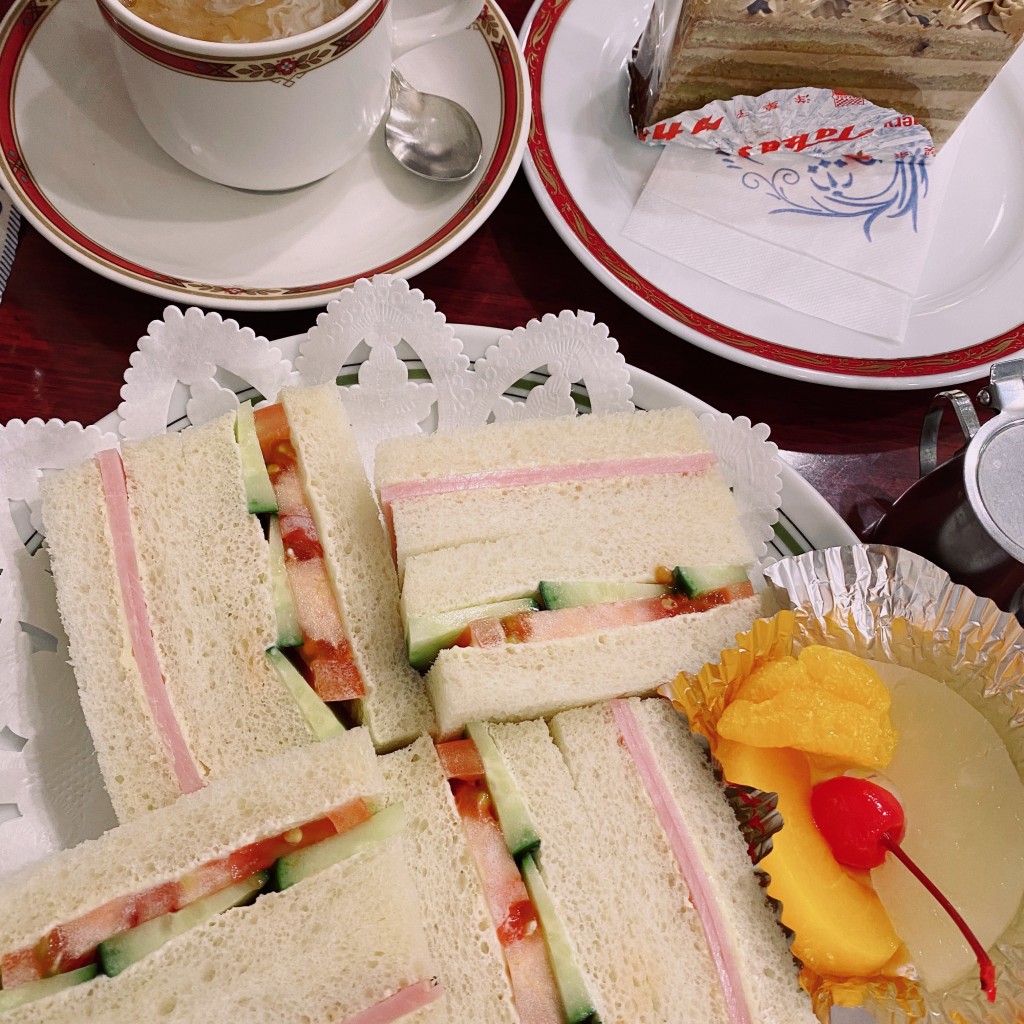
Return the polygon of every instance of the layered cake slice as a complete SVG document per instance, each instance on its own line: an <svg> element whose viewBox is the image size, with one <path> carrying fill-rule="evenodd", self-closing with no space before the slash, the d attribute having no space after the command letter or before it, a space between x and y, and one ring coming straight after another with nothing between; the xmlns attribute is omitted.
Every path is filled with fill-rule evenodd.
<svg viewBox="0 0 1024 1024"><path fill-rule="evenodd" d="M713 0L656 0L649 22L630 63L630 106L637 127L649 126L682 111L698 109L709 102L739 95L756 96L773 89L823 88L847 93L916 119L927 127L939 147L952 133L1012 53L1024 33L1024 2L1020 0Z"/></svg>

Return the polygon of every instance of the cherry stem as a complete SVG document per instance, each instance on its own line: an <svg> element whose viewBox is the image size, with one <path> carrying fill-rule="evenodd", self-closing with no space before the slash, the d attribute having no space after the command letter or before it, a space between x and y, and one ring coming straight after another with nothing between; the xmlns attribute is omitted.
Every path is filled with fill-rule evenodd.
<svg viewBox="0 0 1024 1024"><path fill-rule="evenodd" d="M888 833L880 837L880 842L889 852L893 853L922 884L952 919L965 938L977 959L980 967L980 984L990 1002L994 1002L996 997L995 967L982 945L959 913L942 893L892 837Z"/></svg>

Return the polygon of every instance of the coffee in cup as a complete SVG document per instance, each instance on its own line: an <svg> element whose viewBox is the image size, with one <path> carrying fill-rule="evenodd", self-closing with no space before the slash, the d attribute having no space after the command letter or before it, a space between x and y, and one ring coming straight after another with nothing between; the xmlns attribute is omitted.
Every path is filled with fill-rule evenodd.
<svg viewBox="0 0 1024 1024"><path fill-rule="evenodd" d="M195 39L224 43L255 42L272 39L282 39L315 29L335 19L351 7L356 0L122 0L124 6L149 23L173 33Z"/></svg>

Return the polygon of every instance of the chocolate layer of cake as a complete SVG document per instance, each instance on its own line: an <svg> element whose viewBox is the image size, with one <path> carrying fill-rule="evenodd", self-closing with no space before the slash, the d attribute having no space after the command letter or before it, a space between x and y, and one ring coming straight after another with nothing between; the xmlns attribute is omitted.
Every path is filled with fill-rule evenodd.
<svg viewBox="0 0 1024 1024"><path fill-rule="evenodd" d="M648 126L675 114L737 95L757 96L768 90L813 87L841 90L915 117L929 129L937 146L948 138L1014 50L1024 32L1024 0L712 0L656 0L651 19L631 61L631 109L637 125Z"/></svg>

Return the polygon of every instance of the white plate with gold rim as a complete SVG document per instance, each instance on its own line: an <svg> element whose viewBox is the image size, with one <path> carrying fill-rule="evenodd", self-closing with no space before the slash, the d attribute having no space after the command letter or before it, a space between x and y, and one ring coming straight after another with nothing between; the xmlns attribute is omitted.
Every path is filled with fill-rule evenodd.
<svg viewBox="0 0 1024 1024"><path fill-rule="evenodd" d="M1020 300L1024 269L1024 182L1019 169L1024 156L1024 48L1019 49L957 131L961 141L904 340L898 345L794 310L740 290L642 246L621 234L625 223L661 151L636 142L627 113L626 62L647 21L651 0L536 0L520 31L531 76L533 123L524 171L543 211L572 252L611 291L667 332L727 359L766 372L817 383L867 389L935 388L986 376L991 363L1020 352L1024 344L1024 310Z"/></svg>
<svg viewBox="0 0 1024 1024"><path fill-rule="evenodd" d="M250 193L209 182L180 167L152 141L138 120L116 68L109 35L94 0L15 0L0 28L0 89L9 99L0 111L0 182L20 211L44 236L83 265L126 286L175 301L233 309L275 310L321 306L357 278L388 272L407 278L433 265L464 242L486 220L509 187L523 156L529 124L529 85L517 38L499 8L490 1L474 26L401 57L400 68L418 88L452 97L464 105L478 121L484 141L484 156L474 176L459 184L427 182L400 169L385 147L381 128L366 150L334 174L305 188L279 193Z"/></svg>

